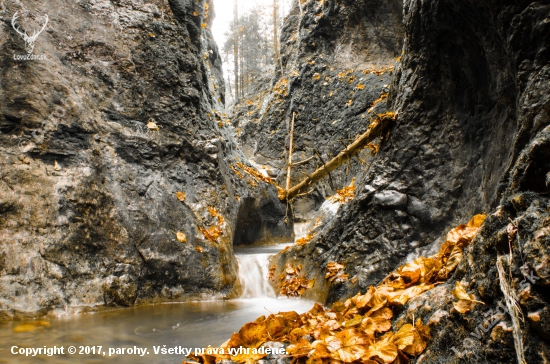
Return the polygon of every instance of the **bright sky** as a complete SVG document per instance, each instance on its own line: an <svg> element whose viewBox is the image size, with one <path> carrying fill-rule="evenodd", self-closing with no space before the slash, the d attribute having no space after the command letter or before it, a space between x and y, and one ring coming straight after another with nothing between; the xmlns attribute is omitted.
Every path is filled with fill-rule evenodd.
<svg viewBox="0 0 550 364"><path fill-rule="evenodd" d="M221 48L226 39L225 34L228 30L229 24L233 18L233 14L234 0L214 0L214 5L216 16L213 23L212 31L219 48ZM256 5L267 6L273 6L273 0L238 0L239 12L241 14L247 11ZM285 14L287 13L290 7L292 0L279 0L279 9Z"/></svg>

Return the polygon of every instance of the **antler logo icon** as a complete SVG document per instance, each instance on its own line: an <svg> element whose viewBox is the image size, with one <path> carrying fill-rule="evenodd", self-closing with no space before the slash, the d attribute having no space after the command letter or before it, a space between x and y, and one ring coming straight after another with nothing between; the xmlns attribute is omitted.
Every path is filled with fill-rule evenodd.
<svg viewBox="0 0 550 364"><path fill-rule="evenodd" d="M13 15L11 23L14 30L20 35L21 35L25 42L25 48L28 54L32 53L34 48L34 44L38 37L45 29L49 19L47 13L44 17L44 23L41 29L33 32L32 36L29 36L26 31L22 31L16 21L19 17L17 12Z"/></svg>

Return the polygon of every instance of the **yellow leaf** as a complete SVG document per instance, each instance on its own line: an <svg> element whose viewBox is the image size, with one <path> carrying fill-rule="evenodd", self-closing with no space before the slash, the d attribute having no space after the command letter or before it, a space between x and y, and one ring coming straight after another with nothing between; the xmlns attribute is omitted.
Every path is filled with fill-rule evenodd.
<svg viewBox="0 0 550 364"><path fill-rule="evenodd" d="M459 281L457 281L455 289L452 292L453 296L459 300L458 302L453 302L453 305L456 310L461 313L465 313L473 309L476 303L484 304L483 302L475 300L475 296L467 293L465 289Z"/></svg>
<svg viewBox="0 0 550 364"><path fill-rule="evenodd" d="M49 327L50 323L47 321L33 321L26 324L15 326L12 330L17 333L24 332L28 332L37 330L42 327Z"/></svg>
<svg viewBox="0 0 550 364"><path fill-rule="evenodd" d="M176 196L179 201L184 202L186 198L186 194L185 193L180 191L181 192L176 192Z"/></svg>
<svg viewBox="0 0 550 364"><path fill-rule="evenodd" d="M414 343L414 327L410 324L404 324L399 330L393 337L393 341L399 350L402 350L407 347Z"/></svg>
<svg viewBox="0 0 550 364"><path fill-rule="evenodd" d="M196 249L195 250L199 252L200 253L204 252L203 251L203 248L199 246L198 246L194 248Z"/></svg>
<svg viewBox="0 0 550 364"><path fill-rule="evenodd" d="M312 349L310 343L306 340L302 338L296 343L289 345L286 350L286 353L297 357L302 356L306 356Z"/></svg>
<svg viewBox="0 0 550 364"><path fill-rule="evenodd" d="M423 326L420 319L417 322L416 328L409 324L404 325L394 337L394 341L398 348L408 354L413 356L417 356L421 354L425 349L427 345L427 341L429 338L429 334L426 334L427 328ZM418 330L423 330L423 333L422 333ZM413 341L408 344L406 344L410 341Z"/></svg>
<svg viewBox="0 0 550 364"><path fill-rule="evenodd" d="M393 316L393 313L391 309L387 307L382 307L381 309L377 310L372 314L371 311L365 315L371 320L374 325L374 332L378 332L380 333L385 332L391 329L392 323L391 325L391 320ZM367 324L371 324L368 321Z"/></svg>
<svg viewBox="0 0 550 364"><path fill-rule="evenodd" d="M392 341L393 333L388 332L372 345L370 347L365 359L371 359L378 358L385 363L392 363L396 358L398 354L398 349Z"/></svg>
<svg viewBox="0 0 550 364"><path fill-rule="evenodd" d="M348 363L361 359L367 352L367 347L370 343L369 337L359 330L355 329L347 329L340 332L335 335L335 339L329 345L329 351L331 347L338 347L337 352L341 360ZM337 342L337 346L332 344Z"/></svg>
<svg viewBox="0 0 550 364"><path fill-rule="evenodd" d="M228 347L239 348L237 347L242 346L248 348L256 348L263 344L267 338L267 333L265 321L261 323L248 323L243 326L238 333L232 335L231 339L228 343Z"/></svg>
<svg viewBox="0 0 550 364"><path fill-rule="evenodd" d="M438 278L443 280L448 278L449 274L453 271L460 262L462 260L463 252L462 254L462 249L457 246L453 246L445 265L441 270L438 276Z"/></svg>
<svg viewBox="0 0 550 364"><path fill-rule="evenodd" d="M375 291L374 287L370 286L368 290L365 294L358 297L357 296L356 304L358 308L361 308L372 307L371 301L373 298Z"/></svg>
<svg viewBox="0 0 550 364"><path fill-rule="evenodd" d="M146 126L151 130L156 131L160 130L159 129L158 125L153 121L151 119L147 124Z"/></svg>
<svg viewBox="0 0 550 364"><path fill-rule="evenodd" d="M178 231L176 235L177 239L180 243L185 243L186 241L186 236L183 232L179 231Z"/></svg>
<svg viewBox="0 0 550 364"><path fill-rule="evenodd" d="M310 353L310 352L305 353L305 355L308 355L311 361L311 363L308 359L308 364L322 364L323 362L322 358L323 359L328 359L332 358L332 354L329 350L327 345L323 342L321 342L317 341L313 343L315 347L314 351Z"/></svg>
<svg viewBox="0 0 550 364"><path fill-rule="evenodd" d="M486 218L486 214L477 214L479 215L475 215L468 223L467 226L469 227L480 228L484 222Z"/></svg>
<svg viewBox="0 0 550 364"><path fill-rule="evenodd" d="M357 315L353 318L345 322L344 325L347 328L356 326L360 325L363 319L363 317L359 315Z"/></svg>

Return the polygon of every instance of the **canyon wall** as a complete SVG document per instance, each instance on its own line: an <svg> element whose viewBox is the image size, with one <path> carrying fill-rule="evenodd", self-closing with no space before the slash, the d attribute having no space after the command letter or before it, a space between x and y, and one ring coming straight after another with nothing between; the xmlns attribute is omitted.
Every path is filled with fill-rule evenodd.
<svg viewBox="0 0 550 364"><path fill-rule="evenodd" d="M487 222L478 237L467 250L457 272L449 282L412 300L405 308L396 326L420 317L433 328L433 340L418 362L433 363L467 360L488 363L516 362L516 353L522 351L527 363L546 363L550 357L549 347L544 342L550 333L550 317L548 313L550 168L548 161L550 112L550 48L550 9L547 2L527 1L426 1L407 0L400 6L374 1L361 2L361 11L349 11L348 2L307 2L302 16L296 6L291 15L301 19L285 29L282 39L309 40L316 28L310 26L309 19L315 19L327 25L320 39L330 39L336 44L350 41L345 26L352 19L360 18L367 25L373 12L384 11L385 16L374 17L386 20L356 31L365 36L376 31L404 46L400 59L394 53L374 52L372 61L365 62L360 54L348 53L359 69L375 66L378 56L382 65L394 64L386 108L399 114L395 123L376 155L350 173L357 176L355 198L340 208L335 216L325 218L312 232L315 236L308 244L294 246L278 255L276 277L288 264L303 265L303 274L314 280L316 287L305 295L330 303L350 297L378 283L395 268L420 256L428 256L438 251L449 229L469 220L474 214L488 213ZM514 328L510 316L500 317L496 326L473 345L466 345L480 323L487 325L487 312L499 304L506 305L502 285L507 283L497 273L497 261L507 259L512 253L512 263L504 263L510 286L518 296L524 321L519 329ZM302 48L283 41L283 54L305 55L315 65L326 57L333 61L326 67L336 67L344 49L328 49L315 39ZM486 304L470 315L462 315L452 310L452 290L458 280ZM317 120L303 124L320 131L315 138L328 147L335 137L329 130L334 122L329 112L323 112ZM328 262L343 263L349 278L328 283L324 276ZM291 111L301 97L301 90L289 88L287 99ZM310 105L328 105L320 91L306 100ZM255 148L256 158L267 150L262 135ZM388 19L399 19L402 14L404 30ZM348 116L342 122L353 126L353 118ZM522 350L515 350L518 341L524 343ZM318 15L333 10L327 18ZM367 53L370 49L367 44L360 49ZM339 110L346 110L345 106L340 99Z"/></svg>
<svg viewBox="0 0 550 364"><path fill-rule="evenodd" d="M284 21L281 38L281 52L276 74L271 83L272 88L264 87L270 82L260 82L259 90L234 108L233 122L238 132L238 140L245 154L260 167L264 168L283 187L286 179L290 128L294 113L295 123L293 157L294 162L303 162L292 169L292 185L297 184L318 168L335 156L358 136L366 131L370 121L378 113L384 113L392 75L392 67L401 53L403 36L401 2L397 0L369 2L330 1L308 1L303 4L303 15L296 5ZM344 167L333 172L330 177L313 186L309 195L296 199L293 204L295 218L304 220L311 219L325 198L350 183L352 179L366 169L371 162L371 150L364 150Z"/></svg>
<svg viewBox="0 0 550 364"><path fill-rule="evenodd" d="M7 1L1 11L0 159L0 317L10 319L44 314L91 310L106 306L128 306L141 303L234 296L239 292L233 246L236 231L250 241L294 236L290 224L284 222L285 207L279 204L274 186L250 179L236 163L246 163L227 128L227 120L223 117L224 87L219 52L209 29L214 16L212 4L203 0L137 1L89 0L69 3L58 0L37 3ZM49 21L29 54L21 32L31 35L45 23L47 14ZM254 225L246 220L247 213L257 217Z"/></svg>

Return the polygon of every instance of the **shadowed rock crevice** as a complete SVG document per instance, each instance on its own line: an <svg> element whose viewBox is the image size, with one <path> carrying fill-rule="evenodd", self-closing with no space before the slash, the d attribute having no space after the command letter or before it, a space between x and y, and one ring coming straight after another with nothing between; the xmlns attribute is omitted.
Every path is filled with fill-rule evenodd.
<svg viewBox="0 0 550 364"><path fill-rule="evenodd" d="M285 205L280 204L273 199L265 199L261 200L250 198L245 198L240 205L236 225L233 244L236 245L271 244L294 241L294 234L291 219L286 216Z"/></svg>
<svg viewBox="0 0 550 364"><path fill-rule="evenodd" d="M53 311L57 314L99 309L104 306L121 306L166 301L230 297L238 290L237 267L233 252L234 233L241 201L252 199L259 206L269 205L276 213L263 212L266 232L276 235L288 232L275 187L261 182L252 187L247 179L241 180L228 166L247 159L238 149L231 133L222 125L220 115L225 97L220 55L209 28L214 17L212 4L205 1L178 0L141 2L83 1L69 5L58 0L32 4L7 3L0 14L1 20L0 137L0 256L11 257L0 264L0 317L19 318ZM49 14L48 28L37 38L34 53L47 55L47 60L17 62L12 55L24 52L24 42L11 26L11 18L17 10L24 29L32 29L37 15ZM278 224L282 224L278 232L272 231ZM216 230L215 238L207 232Z"/></svg>
<svg viewBox="0 0 550 364"><path fill-rule="evenodd" d="M322 283L310 293L329 303L348 298L378 283L395 268L418 257L434 254L451 228L467 221L476 213L487 212L489 217L479 236L466 251L454 277L447 283L412 300L394 326L399 327L417 317L433 326L432 340L419 363L460 362L465 358L450 349L454 347L479 363L515 363L514 334L523 336L526 362L543 363L550 357L547 345L543 343L548 334L547 294L548 260L548 193L550 184L548 159L550 114L549 71L546 44L550 38L549 7L545 2L447 1L404 1L405 36L402 57L396 62L387 107L400 113L389 139L383 144L367 170L358 174L356 197L315 230L316 237L306 245L296 246L279 255L277 275L287 263L302 264L307 277ZM523 316L528 317L518 333L508 315L473 347L464 344L479 325L487 321L486 312L504 301L496 266L498 256L509 257L511 246L514 259L509 266L512 276L510 284L518 296ZM452 291L457 281L487 304L464 316L452 310ZM331 283L323 278L329 262L343 263L350 279ZM526 285L529 272L535 273L536 281Z"/></svg>

